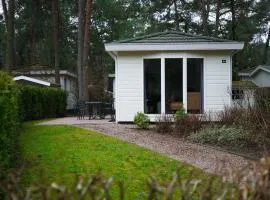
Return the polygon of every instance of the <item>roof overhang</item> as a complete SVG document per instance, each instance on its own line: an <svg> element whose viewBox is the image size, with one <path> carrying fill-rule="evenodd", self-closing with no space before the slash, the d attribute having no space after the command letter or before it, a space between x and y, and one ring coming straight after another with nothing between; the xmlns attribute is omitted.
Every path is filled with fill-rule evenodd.
<svg viewBox="0 0 270 200"><path fill-rule="evenodd" d="M129 51L174 51L195 50L239 50L243 49L245 43L241 42L201 42L199 43L181 43L177 44L173 43L165 43L167 44L161 43L109 43L105 44L105 50L108 52Z"/></svg>
<svg viewBox="0 0 270 200"><path fill-rule="evenodd" d="M50 75L55 76L55 70L46 70L40 69L42 70L34 70L18 71L14 71L16 70L12 71L13 76L14 75L22 75L20 74L27 75L36 76L43 75L41 76ZM69 70L60 70L59 72L60 76L65 75L65 76L69 76L75 78L77 78L77 75L73 73L68 71Z"/></svg>
<svg viewBox="0 0 270 200"><path fill-rule="evenodd" d="M262 66L258 66L255 70L250 73L250 76L252 76L258 72L260 70L262 70L266 72L270 73L270 70L267 69Z"/></svg>
<svg viewBox="0 0 270 200"><path fill-rule="evenodd" d="M51 83L49 82L37 79L25 76L16 76L18 77L14 77L13 80L16 81L25 81L41 85L46 86L51 86Z"/></svg>

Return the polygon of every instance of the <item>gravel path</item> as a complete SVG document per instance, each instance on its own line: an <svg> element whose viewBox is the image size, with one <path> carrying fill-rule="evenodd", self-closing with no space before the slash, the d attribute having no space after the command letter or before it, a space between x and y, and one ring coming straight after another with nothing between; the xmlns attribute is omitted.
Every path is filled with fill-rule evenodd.
<svg viewBox="0 0 270 200"><path fill-rule="evenodd" d="M177 160L190 164L205 171L209 173L220 175L227 171L229 169L233 169L238 170L245 167L249 164L248 160L242 157L214 149L199 145L187 142L187 141L177 137L170 135L165 135L156 133L152 131L142 131L135 128L134 125L112 124L82 124L77 126L91 130L99 131L111 136L116 137L121 139L155 151L159 152Z"/></svg>
<svg viewBox="0 0 270 200"><path fill-rule="evenodd" d="M249 161L248 160L240 156L235 155L207 147L196 144L190 143L180 138L170 135L166 134L166 135L157 133L153 131L144 131L136 129L134 125L118 124L112 123L108 123L107 120L84 120L84 124L82 121L70 118L63 118L41 123L43 125L63 124L67 124L72 125L90 130L95 130L114 137L120 138L120 139L158 152L166 155L177 160L190 164L207 172L214 174L221 175L229 169L235 169L233 170L241 169L249 165Z"/></svg>

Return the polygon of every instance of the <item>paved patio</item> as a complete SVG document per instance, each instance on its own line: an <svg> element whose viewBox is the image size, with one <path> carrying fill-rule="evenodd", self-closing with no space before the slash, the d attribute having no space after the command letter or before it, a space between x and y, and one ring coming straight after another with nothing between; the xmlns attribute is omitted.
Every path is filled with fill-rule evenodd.
<svg viewBox="0 0 270 200"><path fill-rule="evenodd" d="M219 175L225 172L229 169L240 169L244 168L249 165L249 160L237 155L232 154L196 144L187 142L187 141L175 136L166 134L159 134L151 130L146 131L138 130L134 125L130 124L118 124L110 122L108 123L109 119L101 120L78 120L73 117L69 117L63 118L40 123L42 125L53 125L58 124L73 125L90 130L95 130L103 133L110 136L116 137L120 139L158 152L180 161L190 164L203 170L210 173Z"/></svg>

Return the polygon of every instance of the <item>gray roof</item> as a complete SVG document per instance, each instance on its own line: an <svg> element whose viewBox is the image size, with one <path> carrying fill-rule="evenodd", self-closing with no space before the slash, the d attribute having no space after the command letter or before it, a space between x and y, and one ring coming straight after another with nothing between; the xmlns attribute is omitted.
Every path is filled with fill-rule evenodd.
<svg viewBox="0 0 270 200"><path fill-rule="evenodd" d="M270 72L270 65L260 65L258 66L253 68L245 69L239 72L238 73L239 76L250 76L256 72L261 69L262 70L267 71L265 72Z"/></svg>
<svg viewBox="0 0 270 200"><path fill-rule="evenodd" d="M258 67L260 67L269 71L270 71L270 65L261 65Z"/></svg>
<svg viewBox="0 0 270 200"><path fill-rule="evenodd" d="M129 39L122 40L111 42L114 43L169 43L198 42L237 42L235 41L211 37L206 36L189 34L176 31L167 31L165 32L161 32L147 35L133 38Z"/></svg>

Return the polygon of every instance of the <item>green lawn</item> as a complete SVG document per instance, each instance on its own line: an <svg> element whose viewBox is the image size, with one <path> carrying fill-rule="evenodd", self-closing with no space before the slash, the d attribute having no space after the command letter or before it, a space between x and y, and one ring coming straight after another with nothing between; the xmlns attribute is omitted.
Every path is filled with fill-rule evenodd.
<svg viewBox="0 0 270 200"><path fill-rule="evenodd" d="M22 159L25 163L25 172L24 181L27 186L29 183L40 181L40 177L43 177L45 183L57 182L68 186L72 185L76 175L87 177L100 171L107 177L113 177L114 180L119 180L123 181L127 187L127 195L133 198L140 192L145 191L147 187L146 180L152 175L156 177L161 181L169 180L174 172L181 167L181 173L183 177L187 177L190 171L194 169L194 175L197 178L208 178L209 176L201 171L190 166L181 164L177 161L149 150L122 141L93 131L89 131L71 126L37 126L31 123L24 124L22 133L20 139L20 145L22 150L21 155Z"/></svg>

